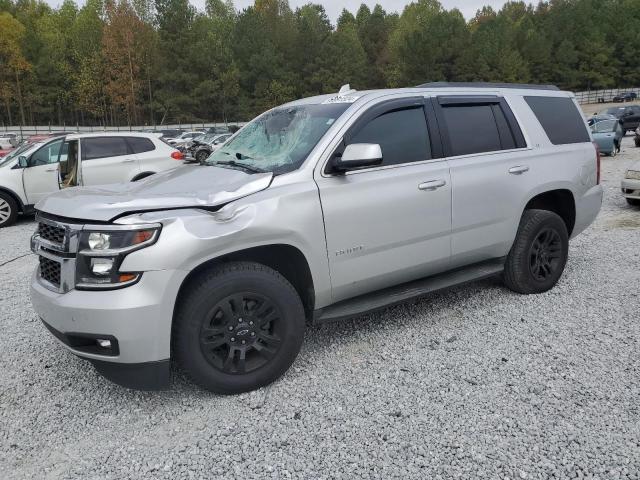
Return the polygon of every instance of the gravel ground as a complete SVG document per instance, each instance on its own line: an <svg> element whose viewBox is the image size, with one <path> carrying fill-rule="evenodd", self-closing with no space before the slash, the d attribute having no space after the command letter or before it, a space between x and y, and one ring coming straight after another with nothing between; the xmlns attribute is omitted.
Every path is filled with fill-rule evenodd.
<svg viewBox="0 0 640 480"><path fill-rule="evenodd" d="M177 373L171 391L158 393L131 392L103 380L88 363L63 350L43 328L30 307L26 286L36 261L28 252L28 239L35 225L27 218L17 226L0 231L0 311L4 312L0 340L0 479L47 478L117 479L128 478L511 478L640 478L640 380L638 311L640 304L640 210L629 207L619 193L619 181L625 170L640 154L627 136L621 156L602 159L606 200L597 222L571 243L569 265L557 288L545 294L525 297L509 292L496 279L464 286L358 319L310 328L300 358L280 381L255 393L223 398L198 390Z"/></svg>

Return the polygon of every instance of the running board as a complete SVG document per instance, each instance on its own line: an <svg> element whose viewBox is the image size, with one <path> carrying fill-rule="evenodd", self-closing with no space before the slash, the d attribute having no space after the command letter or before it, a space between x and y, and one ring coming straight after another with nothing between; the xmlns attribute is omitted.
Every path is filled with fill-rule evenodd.
<svg viewBox="0 0 640 480"><path fill-rule="evenodd" d="M440 290L470 282L488 278L501 273L504 269L505 258L501 258L476 264L396 286L387 288L339 302L314 312L314 323L339 320L367 313L381 309Z"/></svg>

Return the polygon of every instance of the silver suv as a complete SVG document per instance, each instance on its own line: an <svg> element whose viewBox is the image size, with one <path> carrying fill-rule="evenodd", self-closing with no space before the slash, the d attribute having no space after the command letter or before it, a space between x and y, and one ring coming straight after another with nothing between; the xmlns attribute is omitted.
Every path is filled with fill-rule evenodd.
<svg viewBox="0 0 640 480"><path fill-rule="evenodd" d="M602 204L598 153L572 94L550 86L427 84L418 88L361 92L344 87L339 94L303 99L268 111L244 127L201 165L184 166L132 184L77 188L51 195L37 204L38 228L31 241L40 263L32 278L32 301L45 326L72 352L91 361L107 378L127 387L149 389L167 387L172 356L194 381L208 390L228 394L251 390L272 382L288 370L300 350L307 321L324 321L354 316L467 281L501 274L507 287L522 294L542 293L557 284L567 261L569 239L583 231L596 217Z"/></svg>

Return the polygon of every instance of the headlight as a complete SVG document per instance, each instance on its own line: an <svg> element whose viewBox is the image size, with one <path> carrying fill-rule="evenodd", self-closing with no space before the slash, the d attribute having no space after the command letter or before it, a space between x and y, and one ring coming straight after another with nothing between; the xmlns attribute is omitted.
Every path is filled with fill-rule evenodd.
<svg viewBox="0 0 640 480"><path fill-rule="evenodd" d="M150 246L156 242L162 225L156 224L141 225L106 226L87 227L80 233L79 242L79 251L76 263L76 289L110 289L128 286L138 281L142 272L121 272L120 267L126 255L134 251Z"/></svg>
<svg viewBox="0 0 640 480"><path fill-rule="evenodd" d="M631 179L640 180L640 171L634 170L627 170L625 178L627 179Z"/></svg>

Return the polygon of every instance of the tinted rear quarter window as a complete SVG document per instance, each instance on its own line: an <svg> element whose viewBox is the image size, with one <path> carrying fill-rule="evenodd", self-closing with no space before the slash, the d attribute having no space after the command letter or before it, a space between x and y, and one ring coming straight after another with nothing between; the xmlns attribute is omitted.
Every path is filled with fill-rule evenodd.
<svg viewBox="0 0 640 480"><path fill-rule="evenodd" d="M555 145L581 143L590 141L588 132L581 114L571 98L561 97L524 96L525 100L541 124L550 141Z"/></svg>
<svg viewBox="0 0 640 480"><path fill-rule="evenodd" d="M127 141L133 153L142 153L151 151L155 150L155 146L151 140L147 138L141 137L127 137Z"/></svg>
<svg viewBox="0 0 640 480"><path fill-rule="evenodd" d="M82 139L82 159L87 160L110 157L126 155L129 153L127 143L124 137L98 137L94 138Z"/></svg>
<svg viewBox="0 0 640 480"><path fill-rule="evenodd" d="M443 107L443 113L451 145L451 155L454 156L485 152L498 151L514 147L512 137L507 145L503 149L493 107L489 104L484 105L467 105ZM506 123L503 116L500 121Z"/></svg>
<svg viewBox="0 0 640 480"><path fill-rule="evenodd" d="M431 158L430 143L428 135L426 120L423 109L421 107L390 111L383 114L372 120L365 125L350 139L349 144L362 143L380 144L383 156L383 165L394 165L426 160Z"/></svg>

